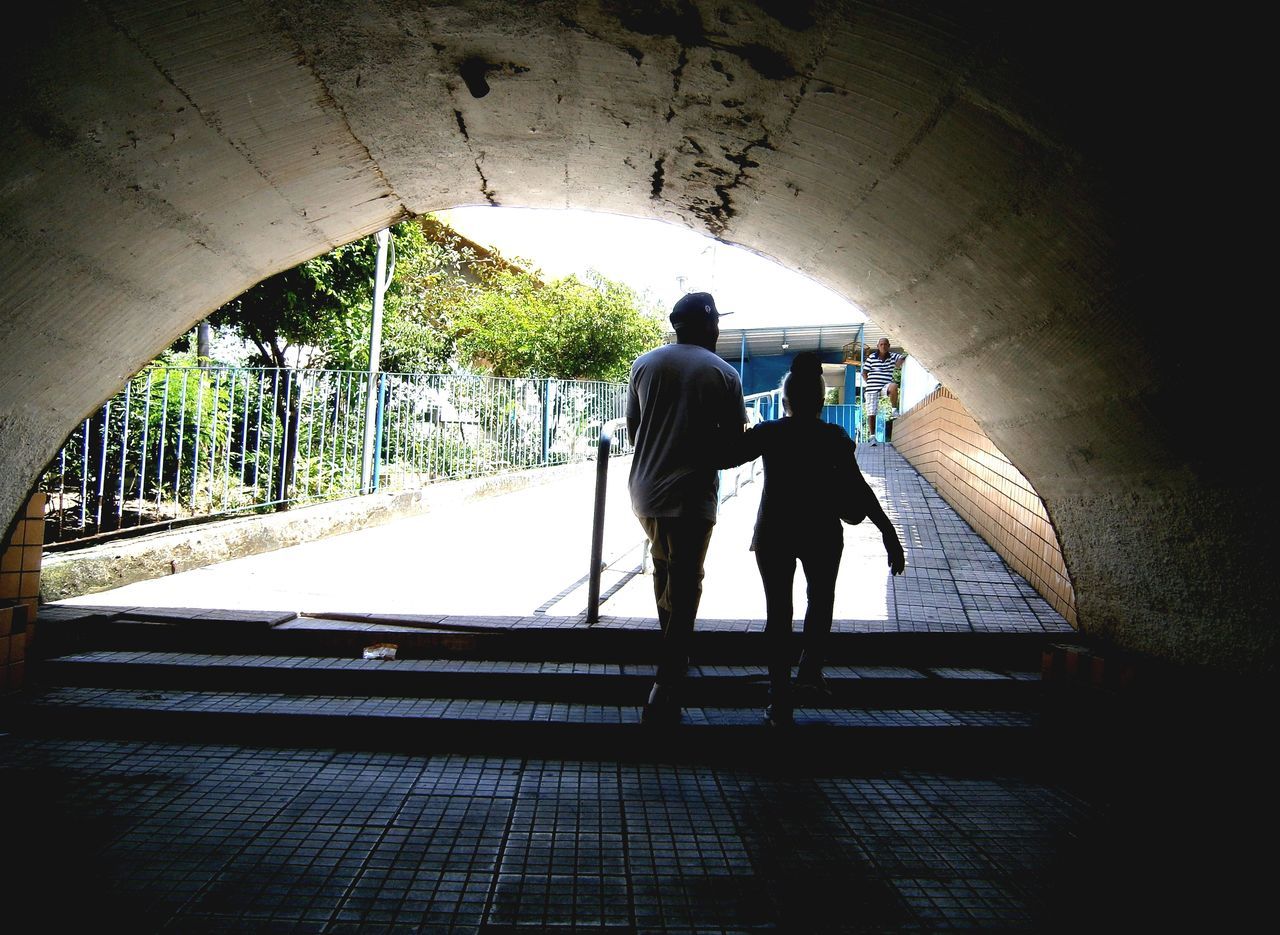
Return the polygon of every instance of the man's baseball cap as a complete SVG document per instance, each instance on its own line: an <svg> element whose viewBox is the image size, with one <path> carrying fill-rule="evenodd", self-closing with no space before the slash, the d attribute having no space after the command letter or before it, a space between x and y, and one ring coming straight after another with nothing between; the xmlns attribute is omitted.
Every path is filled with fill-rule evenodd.
<svg viewBox="0 0 1280 935"><path fill-rule="evenodd" d="M709 323L716 322L722 317L734 313L725 313L718 310L711 294L704 292L687 293L676 302L669 317L672 327L677 330L687 326L702 327Z"/></svg>

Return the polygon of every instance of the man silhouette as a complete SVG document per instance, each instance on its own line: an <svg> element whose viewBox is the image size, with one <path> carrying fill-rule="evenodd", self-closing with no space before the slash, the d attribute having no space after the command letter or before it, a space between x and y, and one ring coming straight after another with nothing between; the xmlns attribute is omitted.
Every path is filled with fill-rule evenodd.
<svg viewBox="0 0 1280 935"><path fill-rule="evenodd" d="M710 293L688 293L675 303L670 318L677 341L641 355L631 368L626 419L635 450L628 483L633 509L649 541L657 612L663 635L657 675L641 718L647 724L677 723L680 717L679 688L688 668L688 649L702 590L703 565L718 507L718 477L713 453L741 435L747 417L738 373L715 353L720 314Z"/></svg>
<svg viewBox="0 0 1280 935"><path fill-rule="evenodd" d="M906 353L891 352L889 340L882 337L877 344L876 350L867 353L863 361L864 391L864 411L866 415L869 444L874 447L877 443L875 434L876 416L881 396L887 396L896 414L899 401L899 388L893 379L895 371L901 367L906 358Z"/></svg>

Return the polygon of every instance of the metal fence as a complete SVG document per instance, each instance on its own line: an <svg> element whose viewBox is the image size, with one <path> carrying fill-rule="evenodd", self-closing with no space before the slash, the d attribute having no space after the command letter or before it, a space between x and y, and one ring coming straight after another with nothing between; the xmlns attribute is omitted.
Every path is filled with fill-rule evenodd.
<svg viewBox="0 0 1280 935"><path fill-rule="evenodd" d="M602 426L614 436L613 454L630 453L624 422L626 385L601 382L416 374L310 370L221 368L169 368L156 366L138 375L73 433L43 475L42 489L47 491L46 542L65 542L126 530L351 496L367 491L410 488L443 480L482 476L594 457Z"/></svg>
<svg viewBox="0 0 1280 935"><path fill-rule="evenodd" d="M822 416L823 421L841 426L849 436L857 441L866 441L865 421L862 415L863 408L861 404L830 404L823 407Z"/></svg>
<svg viewBox="0 0 1280 935"><path fill-rule="evenodd" d="M868 439L861 402L854 404L829 404L823 406L821 416L824 421L841 426L855 441L862 442ZM748 411L748 417L751 424L781 418L783 413L780 389L744 397ZM884 421L882 413L878 419L879 440L883 441Z"/></svg>

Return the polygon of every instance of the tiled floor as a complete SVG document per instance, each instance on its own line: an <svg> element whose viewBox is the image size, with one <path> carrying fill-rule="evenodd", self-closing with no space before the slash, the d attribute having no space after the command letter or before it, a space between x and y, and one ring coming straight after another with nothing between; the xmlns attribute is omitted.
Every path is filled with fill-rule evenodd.
<svg viewBox="0 0 1280 935"><path fill-rule="evenodd" d="M1211 729L1150 756L1141 733L1109 747L1085 740L1062 753L1062 769L986 765L962 749L948 768L904 770L871 765L814 770L812 760L741 766L607 762L585 750L578 760L403 754L0 735L0 881L10 919L25 910L33 931L80 931L115 925L131 932L626 932L1166 931L1239 931L1259 927L1253 909L1272 888L1265 854L1274 772L1235 762L1260 746L1229 742ZM888 445L859 452L908 546L908 574L890 578L873 528L847 529L838 630L1071 632L1069 627L971 532ZM447 532L447 516L435 527L366 531L258 565L237 563L117 594L117 605L302 609L295 599L341 610L339 598L378 592L379 607L350 606L349 613L462 613L445 605L469 592L450 578L475 558L432 546L400 563L385 558ZM756 494L750 485L726 509L713 541L700 629L747 629L761 626L757 576L746 547ZM509 560L552 565L522 569L488 619L581 627L580 609L534 614L578 577L554 547L533 552L517 541ZM653 626L649 581L638 576L611 599L603 626ZM280 697L252 701L346 716L358 701ZM490 705L496 702L401 698L364 702L417 709L434 704ZM179 703L206 710L235 708L237 698L194 693ZM839 717L892 719L896 712L848 709ZM537 523L548 507L527 498L521 516ZM887 677L892 667L863 667L869 676ZM490 562L511 543L491 542ZM108 595L93 595L79 603L109 604ZM424 593L442 598L441 606L426 608Z"/></svg>
<svg viewBox="0 0 1280 935"><path fill-rule="evenodd" d="M4 825L5 899L33 921L20 931L94 931L107 922L131 932L479 932L601 930L637 932L1156 931L1238 931L1266 926L1249 923L1268 871L1239 846L1250 838L1243 822L1266 817L1219 794L1261 783L1193 780L1176 770L1069 777L986 772L969 762L948 771L888 770L838 776L765 763L754 769L448 755L428 756L0 736L0 795L9 806Z"/></svg>

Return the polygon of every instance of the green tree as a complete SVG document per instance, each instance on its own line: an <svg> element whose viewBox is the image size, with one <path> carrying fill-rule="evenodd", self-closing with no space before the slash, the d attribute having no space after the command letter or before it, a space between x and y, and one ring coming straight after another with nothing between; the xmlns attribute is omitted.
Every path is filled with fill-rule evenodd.
<svg viewBox="0 0 1280 935"><path fill-rule="evenodd" d="M584 282L573 275L544 285L526 273L504 271L456 318L455 331L458 353L467 363L502 377L541 376L569 379L625 381L633 358L662 342L661 316L629 287L594 272Z"/></svg>

